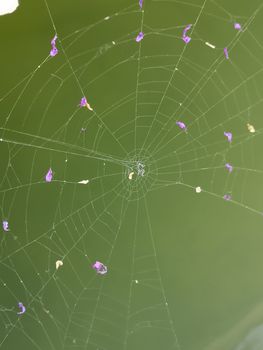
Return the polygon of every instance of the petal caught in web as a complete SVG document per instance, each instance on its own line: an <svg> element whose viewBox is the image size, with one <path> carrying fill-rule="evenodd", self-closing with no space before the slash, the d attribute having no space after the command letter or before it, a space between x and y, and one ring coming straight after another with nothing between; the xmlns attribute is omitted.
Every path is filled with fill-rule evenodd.
<svg viewBox="0 0 263 350"><path fill-rule="evenodd" d="M52 47L56 46L57 35L55 35L53 39L52 38L51 43Z"/></svg>
<svg viewBox="0 0 263 350"><path fill-rule="evenodd" d="M24 314L26 310L26 309L22 302L20 302L18 303L18 307L19 307L21 311L17 313L19 315Z"/></svg>
<svg viewBox="0 0 263 350"><path fill-rule="evenodd" d="M247 126L249 132L251 133L255 133L256 130L255 130L254 126L248 123Z"/></svg>
<svg viewBox="0 0 263 350"><path fill-rule="evenodd" d="M139 0L139 5L141 9L143 6L143 0Z"/></svg>
<svg viewBox="0 0 263 350"><path fill-rule="evenodd" d="M242 28L240 24L238 23L234 23L234 28L237 30L241 30Z"/></svg>
<svg viewBox="0 0 263 350"><path fill-rule="evenodd" d="M82 97L80 102L79 106L84 107L86 107L87 101L86 97Z"/></svg>
<svg viewBox="0 0 263 350"><path fill-rule="evenodd" d="M179 121L176 122L176 123L179 127L185 131L187 130L186 126L183 122Z"/></svg>
<svg viewBox="0 0 263 350"><path fill-rule="evenodd" d="M211 48L214 49L216 48L216 46L208 42L205 42L206 45Z"/></svg>
<svg viewBox="0 0 263 350"><path fill-rule="evenodd" d="M45 177L45 181L47 182L51 182L53 177L53 173L51 168L50 167Z"/></svg>
<svg viewBox="0 0 263 350"><path fill-rule="evenodd" d="M130 172L128 175L129 180L132 180L134 173L135 172Z"/></svg>
<svg viewBox="0 0 263 350"><path fill-rule="evenodd" d="M55 56L58 54L58 50L56 46L57 35L56 34L52 40L51 39L51 44L52 48L50 52L50 56L54 57Z"/></svg>
<svg viewBox="0 0 263 350"><path fill-rule="evenodd" d="M188 36L186 36L182 38L185 43L188 44L191 40L192 39Z"/></svg>
<svg viewBox="0 0 263 350"><path fill-rule="evenodd" d="M56 270L60 269L58 268L62 266L63 266L63 262L61 260L57 260L56 263Z"/></svg>
<svg viewBox="0 0 263 350"><path fill-rule="evenodd" d="M79 105L81 107L86 107L91 111L93 111L93 109L87 101L86 97L82 97Z"/></svg>
<svg viewBox="0 0 263 350"><path fill-rule="evenodd" d="M185 37L188 30L189 32L190 28L191 30L192 24L187 25L185 28L184 28L182 36Z"/></svg>
<svg viewBox="0 0 263 350"><path fill-rule="evenodd" d="M229 194L225 194L223 197L224 200L229 201L232 199L231 195Z"/></svg>
<svg viewBox="0 0 263 350"><path fill-rule="evenodd" d="M89 182L88 178L87 180L82 180L77 183L81 184L84 184L85 185L89 183Z"/></svg>
<svg viewBox="0 0 263 350"><path fill-rule="evenodd" d="M187 44L191 41L191 38L190 37L186 35L187 31L189 31L192 25L190 24L188 25L187 25L183 31L182 37L183 41Z"/></svg>
<svg viewBox="0 0 263 350"><path fill-rule="evenodd" d="M102 275L107 273L107 267L102 263L98 261L96 261L92 266L92 268L96 270L97 273Z"/></svg>
<svg viewBox="0 0 263 350"><path fill-rule="evenodd" d="M232 142L232 133L230 132L224 132L224 134L227 138L228 142Z"/></svg>
<svg viewBox="0 0 263 350"><path fill-rule="evenodd" d="M233 169L233 166L231 164L227 163L226 162L225 166L227 170L231 173Z"/></svg>
<svg viewBox="0 0 263 350"><path fill-rule="evenodd" d="M136 40L136 42L140 42L144 37L144 33L142 32L141 32L137 35Z"/></svg>
<svg viewBox="0 0 263 350"><path fill-rule="evenodd" d="M225 46L224 50L224 54L226 58L226 59L230 59L229 58L228 50Z"/></svg>
<svg viewBox="0 0 263 350"><path fill-rule="evenodd" d="M3 230L7 232L8 230L9 232L9 225L8 220L7 222L6 220L2 222L2 224Z"/></svg>

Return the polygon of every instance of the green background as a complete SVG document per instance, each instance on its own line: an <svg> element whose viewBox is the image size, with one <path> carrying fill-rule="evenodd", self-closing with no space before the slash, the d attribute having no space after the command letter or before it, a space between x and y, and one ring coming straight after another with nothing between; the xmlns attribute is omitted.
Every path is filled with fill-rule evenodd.
<svg viewBox="0 0 263 350"><path fill-rule="evenodd" d="M0 284L0 349L16 349L159 350L238 350L263 348L262 331L263 313L262 246L263 181L262 139L263 55L262 29L263 9L261 1L211 0L161 1L145 0L142 12L137 2L132 0L60 1L44 1L26 0L13 14L0 17L1 46L0 123L1 184L0 193L2 220L8 220L10 231L1 233ZM106 275L99 275L90 267L97 259L109 267ZM53 58L49 57L50 43L56 32L59 54ZM181 38L183 28L191 23L192 27L188 34L193 40L186 46ZM77 106L84 95L95 111ZM53 181L47 184L43 178L51 166L54 174ZM18 301L26 305L26 313L18 316ZM188 132L180 130L175 121L184 121ZM232 131L233 141L228 143L223 131ZM145 176L138 175L138 161L144 165ZM141 30L146 35L139 44L134 40ZM56 271L54 263L61 259L65 264ZM242 32L234 29L234 22L242 23ZM255 134L249 133L247 123L255 126ZM228 172L224 163L233 164L233 173ZM228 47L229 61L224 57L223 48ZM233 196L231 201L223 200L225 193ZM199 194L194 190L198 185L203 189ZM89 179L87 186L77 183ZM130 172L134 172L132 180L127 179ZM205 42L215 45L215 49L208 47Z"/></svg>

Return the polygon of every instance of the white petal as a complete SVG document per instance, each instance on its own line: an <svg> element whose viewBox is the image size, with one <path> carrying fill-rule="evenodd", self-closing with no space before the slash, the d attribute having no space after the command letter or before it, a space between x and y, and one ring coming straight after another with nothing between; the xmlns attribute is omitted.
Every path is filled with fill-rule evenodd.
<svg viewBox="0 0 263 350"><path fill-rule="evenodd" d="M63 262L61 260L57 260L56 263L56 269L59 270L57 269L61 266L63 266Z"/></svg>
<svg viewBox="0 0 263 350"><path fill-rule="evenodd" d="M88 184L89 182L89 180L83 180L78 182L80 184Z"/></svg>
<svg viewBox="0 0 263 350"><path fill-rule="evenodd" d="M202 191L200 186L196 187L196 193L200 193Z"/></svg>

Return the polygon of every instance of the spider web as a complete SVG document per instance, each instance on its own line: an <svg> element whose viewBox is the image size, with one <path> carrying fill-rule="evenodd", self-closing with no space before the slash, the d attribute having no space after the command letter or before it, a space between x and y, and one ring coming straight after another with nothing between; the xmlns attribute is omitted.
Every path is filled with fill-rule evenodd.
<svg viewBox="0 0 263 350"><path fill-rule="evenodd" d="M84 349L95 350L164 349L168 350L235 349L252 328L263 322L257 311L262 309L261 259L263 196L262 125L261 115L263 98L262 35L262 5L260 1L248 2L200 0L193 1L144 1L142 11L136 1L99 2L91 5L66 4L61 13L59 3L44 0L37 16L40 22L38 28L22 55L30 69L11 65L12 56L6 56L14 72L6 86L1 88L1 186L0 190L2 219L9 222L10 231L1 234L0 283L1 296L0 313L0 349ZM108 267L108 273L101 277L90 267L98 259ZM59 53L54 57L49 56L49 42L56 33ZM191 43L185 44L181 37L184 28L191 23ZM84 95L94 111L77 106ZM46 183L43 178L50 167L55 175L51 183ZM20 5L21 17L34 6L29 3ZM18 301L26 305L26 314L18 315ZM233 132L233 141L229 144L223 132ZM185 122L188 131L180 129L175 121ZM134 41L139 32L145 32L142 42ZM234 22L242 23L242 30L234 30ZM226 162L234 166L231 174L225 167ZM56 270L56 260L63 260L63 266ZM250 133L246 124L255 126L255 133ZM2 75L7 78L10 73L8 66ZM223 54L226 46L229 53L229 60ZM224 199L225 195L231 196L230 202ZM195 193L199 185L202 193Z"/></svg>

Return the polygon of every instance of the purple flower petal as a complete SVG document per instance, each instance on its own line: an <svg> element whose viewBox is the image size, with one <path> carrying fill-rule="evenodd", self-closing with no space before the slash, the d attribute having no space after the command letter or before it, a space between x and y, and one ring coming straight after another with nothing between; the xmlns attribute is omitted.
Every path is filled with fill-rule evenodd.
<svg viewBox="0 0 263 350"><path fill-rule="evenodd" d="M186 35L187 31L189 31L192 25L190 24L188 25L187 25L183 31L182 37L183 41L187 44L191 41L191 38L190 37Z"/></svg>
<svg viewBox="0 0 263 350"><path fill-rule="evenodd" d="M2 222L3 230L7 232L8 230L9 232L9 226L8 221L4 221Z"/></svg>
<svg viewBox="0 0 263 350"><path fill-rule="evenodd" d="M143 0L139 0L139 5L141 9L143 5Z"/></svg>
<svg viewBox="0 0 263 350"><path fill-rule="evenodd" d="M19 307L21 311L17 313L19 315L25 313L26 309L22 302L19 302L18 304L18 308Z"/></svg>
<svg viewBox="0 0 263 350"><path fill-rule="evenodd" d="M224 132L224 135L227 137L228 141L228 142L232 142L232 133L230 132Z"/></svg>
<svg viewBox="0 0 263 350"><path fill-rule="evenodd" d="M193 24L188 24L190 25L187 25L183 31L183 37L185 37L187 32L188 31L189 31L192 25Z"/></svg>
<svg viewBox="0 0 263 350"><path fill-rule="evenodd" d="M232 172L233 168L233 166L231 164L227 163L226 162L225 166L229 172Z"/></svg>
<svg viewBox="0 0 263 350"><path fill-rule="evenodd" d="M82 97L80 102L79 106L84 107L87 105L87 101L86 97Z"/></svg>
<svg viewBox="0 0 263 350"><path fill-rule="evenodd" d="M180 128L185 130L186 132L186 128L187 129L185 124L183 122L179 121L176 122L176 123Z"/></svg>
<svg viewBox="0 0 263 350"><path fill-rule="evenodd" d="M93 111L93 109L87 101L86 97L82 97L79 105L81 107L86 107L91 111Z"/></svg>
<svg viewBox="0 0 263 350"><path fill-rule="evenodd" d="M137 35L136 40L136 42L140 42L143 38L144 37L144 33L142 32L141 32Z"/></svg>
<svg viewBox="0 0 263 350"><path fill-rule="evenodd" d="M52 40L51 39L51 44L52 46L56 46L57 35L56 34Z"/></svg>
<svg viewBox="0 0 263 350"><path fill-rule="evenodd" d="M55 56L58 54L58 51L56 47L53 47L50 52L50 56L54 57Z"/></svg>
<svg viewBox="0 0 263 350"><path fill-rule="evenodd" d="M103 263L101 263L98 261L97 261L91 266L95 269L99 269L102 264Z"/></svg>
<svg viewBox="0 0 263 350"><path fill-rule="evenodd" d="M225 194L223 197L224 200L229 201L232 199L231 195L229 194Z"/></svg>
<svg viewBox="0 0 263 350"><path fill-rule="evenodd" d="M50 56L54 57L55 56L58 54L58 49L56 48L56 44L57 36L56 34L52 40L51 39L51 44L52 48L50 52Z"/></svg>
<svg viewBox="0 0 263 350"><path fill-rule="evenodd" d="M241 26L239 23L234 23L234 28L237 30L241 30L242 27Z"/></svg>
<svg viewBox="0 0 263 350"><path fill-rule="evenodd" d="M230 59L229 58L228 50L225 46L224 50L224 54L226 58L226 59Z"/></svg>
<svg viewBox="0 0 263 350"><path fill-rule="evenodd" d="M191 41L191 38L188 36L184 36L186 37L182 37L183 41L187 44Z"/></svg>
<svg viewBox="0 0 263 350"><path fill-rule="evenodd" d="M53 177L53 173L51 168L50 168L47 173L45 177L46 182L51 182Z"/></svg>
<svg viewBox="0 0 263 350"><path fill-rule="evenodd" d="M107 267L102 263L98 261L96 261L92 266L92 268L96 270L97 273L102 275L107 273Z"/></svg>

